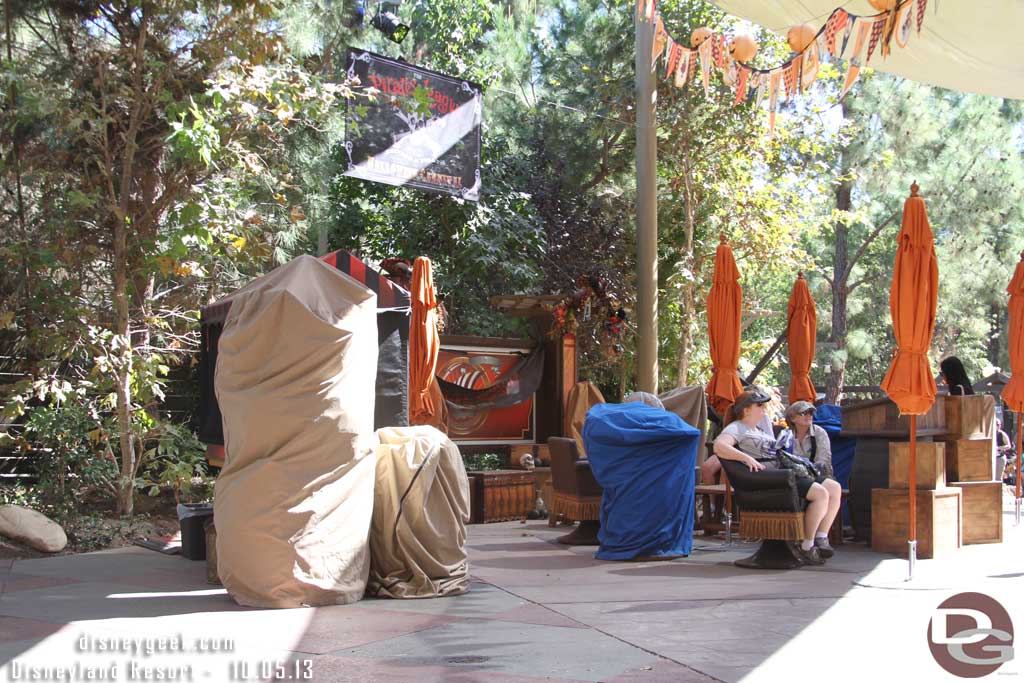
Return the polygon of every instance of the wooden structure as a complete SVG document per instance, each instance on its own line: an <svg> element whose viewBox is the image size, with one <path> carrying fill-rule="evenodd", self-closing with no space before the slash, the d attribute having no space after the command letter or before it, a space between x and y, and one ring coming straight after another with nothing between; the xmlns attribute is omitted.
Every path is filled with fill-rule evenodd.
<svg viewBox="0 0 1024 683"><path fill-rule="evenodd" d="M916 434L918 438L916 475L917 487L919 557L926 558L957 548L964 543L1000 542L1002 538L1001 513L1001 485L993 479L994 429L994 398L986 395L960 396L939 395L928 414L918 417ZM856 535L869 539L874 550L905 554L908 535L909 482L909 419L900 416L894 403L885 398L843 406L843 434L857 437L858 441L851 483L851 508Z"/></svg>
<svg viewBox="0 0 1024 683"><path fill-rule="evenodd" d="M1003 536L1002 522L1003 518L1002 509L1002 482L996 481L984 482L954 482L952 486L960 489L962 493L963 517L963 542L967 544L988 543L1001 543Z"/></svg>
<svg viewBox="0 0 1024 683"><path fill-rule="evenodd" d="M471 523L483 523L525 519L530 511L534 509L536 492L533 473L523 470L495 470L493 471L476 471L468 473L470 478L470 493Z"/></svg>
<svg viewBox="0 0 1024 683"><path fill-rule="evenodd" d="M509 316L527 318L535 337L543 340L545 355L543 379L536 396L536 419L535 440L538 445L546 444L550 436L563 436L563 423L566 400L570 391L577 381L577 356L575 335L569 334L551 337L552 321L551 308L564 300L561 295L501 295L491 297L490 302L493 307Z"/></svg>
<svg viewBox="0 0 1024 683"><path fill-rule="evenodd" d="M962 544L961 524L962 502L960 488L946 487L939 490L919 490L916 495L918 512L916 523L918 545L917 556L923 559L938 557L959 549ZM907 540L909 536L909 489L873 489L872 494L872 527L871 546L873 550L905 556L907 552Z"/></svg>

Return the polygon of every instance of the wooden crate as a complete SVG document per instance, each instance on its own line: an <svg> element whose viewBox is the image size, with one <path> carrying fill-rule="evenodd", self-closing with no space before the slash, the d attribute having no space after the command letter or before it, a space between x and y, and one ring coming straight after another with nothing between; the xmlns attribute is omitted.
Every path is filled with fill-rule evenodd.
<svg viewBox="0 0 1024 683"><path fill-rule="evenodd" d="M909 416L901 416L897 405L888 398L881 398L868 401L844 404L842 414L842 435L856 436L860 435L877 437L900 438L909 438ZM946 414L944 404L945 397L940 395L927 414L917 417L917 430L919 436L939 434L946 432Z"/></svg>
<svg viewBox="0 0 1024 683"><path fill-rule="evenodd" d="M972 395L970 396L946 396L945 403L946 427L949 436L960 438L987 438L994 437L995 410L994 397L989 395Z"/></svg>
<svg viewBox="0 0 1024 683"><path fill-rule="evenodd" d="M962 517L962 494L958 487L917 492L917 557L927 559L947 554L959 548L962 543L961 521ZM873 550L907 556L909 491L901 489L873 489L872 494L872 519L871 546Z"/></svg>
<svg viewBox="0 0 1024 683"><path fill-rule="evenodd" d="M976 439L952 439L944 440L946 456L947 482L953 482L992 481L994 472L993 455L994 441L989 438L978 438Z"/></svg>
<svg viewBox="0 0 1024 683"><path fill-rule="evenodd" d="M522 470L496 470L492 471L476 471L471 474L475 476L473 492L471 496L472 514L477 523L483 523L523 519L534 507L536 496L533 472Z"/></svg>
<svg viewBox="0 0 1024 683"><path fill-rule="evenodd" d="M1002 515L1003 499L1002 483L997 481L988 482L959 482L952 485L962 490L963 526L963 544L1001 543L1003 538Z"/></svg>
<svg viewBox="0 0 1024 683"><path fill-rule="evenodd" d="M920 490L940 489L946 486L946 471L945 448L944 443L926 442L918 442L916 446L916 487ZM889 489L908 489L909 485L910 446L909 442L890 442L889 447Z"/></svg>

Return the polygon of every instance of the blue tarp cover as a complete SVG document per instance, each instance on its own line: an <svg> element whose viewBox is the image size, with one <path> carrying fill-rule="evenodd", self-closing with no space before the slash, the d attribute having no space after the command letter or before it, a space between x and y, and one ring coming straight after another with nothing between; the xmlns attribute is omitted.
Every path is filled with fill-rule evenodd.
<svg viewBox="0 0 1024 683"><path fill-rule="evenodd" d="M831 404L823 404L818 407L814 417L814 423L822 427L827 433L831 442L833 472L836 479L844 488L849 488L849 481L853 466L856 443L856 439L851 437L840 437L842 423L840 406ZM850 523L848 506L844 503L843 507L844 523Z"/></svg>
<svg viewBox="0 0 1024 683"><path fill-rule="evenodd" d="M673 413L640 403L596 404L587 414L583 430L584 445L595 477L603 490L597 560L629 560L638 556L687 555L691 552L694 508L695 466L701 433Z"/></svg>

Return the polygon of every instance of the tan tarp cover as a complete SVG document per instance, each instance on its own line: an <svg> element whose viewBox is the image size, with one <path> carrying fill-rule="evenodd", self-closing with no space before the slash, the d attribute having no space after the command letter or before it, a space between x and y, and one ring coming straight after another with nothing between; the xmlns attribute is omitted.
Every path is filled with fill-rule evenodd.
<svg viewBox="0 0 1024 683"><path fill-rule="evenodd" d="M218 572L226 589L239 604L261 607L293 607L354 602L363 596L369 569L368 536L372 513L375 460L373 445L374 389L377 352L376 297L370 289L314 257L302 256L256 280L234 295L221 337L214 385L223 416L226 462L215 486Z"/></svg>
<svg viewBox="0 0 1024 683"><path fill-rule="evenodd" d="M699 430L701 434L700 447L698 451L698 464L702 464L708 455L704 447L706 440L708 419L707 414L707 400L704 387L700 385L679 387L658 395L665 409L676 414L689 425Z"/></svg>
<svg viewBox="0 0 1024 683"><path fill-rule="evenodd" d="M466 524L470 517L468 479L458 447L441 432L429 425L383 428L378 431L376 478L372 526L370 535L371 565L368 594L396 598L421 598L454 595L466 592L469 587L468 564L466 549Z"/></svg>
<svg viewBox="0 0 1024 683"><path fill-rule="evenodd" d="M591 381L577 382L571 389L567 397L563 428L563 434L568 438L573 438L577 443L578 449L581 456L585 456L585 452L582 435L582 431L587 411L592 407L597 404L606 402L600 390Z"/></svg>
<svg viewBox="0 0 1024 683"><path fill-rule="evenodd" d="M927 5L921 35L917 36L916 25L905 49L893 44L891 54L884 59L877 49L867 66L923 83L974 93L1019 99L1024 98L1024 43L1018 34L1024 23L1024 3L1017 0L987 0L983 2L932 0ZM866 0L839 2L835 0L713 0L726 12L753 22L784 37L791 26L809 22L817 29L821 27L838 5L855 15L868 16L878 14ZM682 34L679 26L668 26L671 32ZM852 51L856 40L850 39L847 50Z"/></svg>

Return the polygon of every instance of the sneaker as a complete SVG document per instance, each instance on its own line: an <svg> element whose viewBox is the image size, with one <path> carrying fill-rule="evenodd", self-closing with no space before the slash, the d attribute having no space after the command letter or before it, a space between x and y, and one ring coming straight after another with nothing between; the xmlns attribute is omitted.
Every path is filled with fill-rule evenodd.
<svg viewBox="0 0 1024 683"><path fill-rule="evenodd" d="M823 558L827 559L833 557L834 553L834 549L830 544L827 537L816 537L814 540L814 546L818 551L819 555Z"/></svg>
<svg viewBox="0 0 1024 683"><path fill-rule="evenodd" d="M797 556L803 565L808 565L817 566L824 565L825 561L819 552L818 548L813 546L808 550L804 550L801 545L797 542L796 552Z"/></svg>

